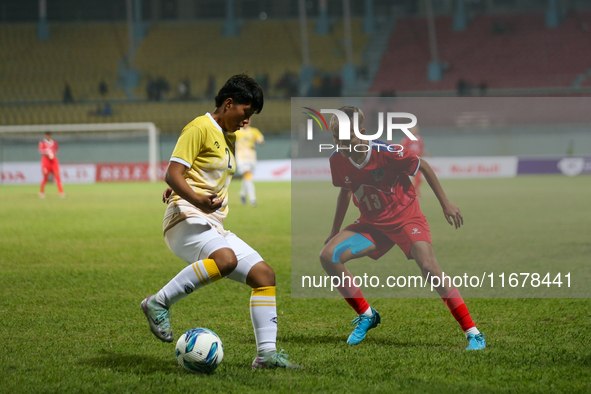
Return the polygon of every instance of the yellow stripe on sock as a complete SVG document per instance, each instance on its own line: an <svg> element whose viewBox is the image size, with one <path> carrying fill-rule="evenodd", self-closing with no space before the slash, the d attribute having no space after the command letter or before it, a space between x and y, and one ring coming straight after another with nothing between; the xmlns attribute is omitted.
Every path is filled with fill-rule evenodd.
<svg viewBox="0 0 591 394"><path fill-rule="evenodd" d="M194 270L198 278L202 285L202 286L206 286L207 284L207 283L201 274L200 269L198 265L198 262L196 262L192 264Z"/></svg>
<svg viewBox="0 0 591 394"><path fill-rule="evenodd" d="M275 287L276 286L269 286L267 287L253 288L252 291L252 296L259 296L274 297L276 296Z"/></svg>
<svg viewBox="0 0 591 394"><path fill-rule="evenodd" d="M203 259L203 264L205 268L211 282L214 282L222 278L221 274L214 260L212 259Z"/></svg>
<svg viewBox="0 0 591 394"><path fill-rule="evenodd" d="M252 304L251 302L250 306L252 307L263 306L276 306L276 303L262 304Z"/></svg>

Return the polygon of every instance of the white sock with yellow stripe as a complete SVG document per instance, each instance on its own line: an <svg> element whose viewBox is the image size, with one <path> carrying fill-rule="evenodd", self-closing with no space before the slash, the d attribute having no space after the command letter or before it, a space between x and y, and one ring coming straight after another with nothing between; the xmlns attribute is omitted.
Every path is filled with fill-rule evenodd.
<svg viewBox="0 0 591 394"><path fill-rule="evenodd" d="M178 274L156 294L156 301L168 309L175 303L186 296L195 291L222 278L218 267L213 259L204 259L191 264L185 268Z"/></svg>
<svg viewBox="0 0 591 394"><path fill-rule="evenodd" d="M254 330L257 345L257 349L259 356L264 352L272 351L276 351L277 325L277 316L276 305L275 286L253 288L250 300L250 308L251 318Z"/></svg>

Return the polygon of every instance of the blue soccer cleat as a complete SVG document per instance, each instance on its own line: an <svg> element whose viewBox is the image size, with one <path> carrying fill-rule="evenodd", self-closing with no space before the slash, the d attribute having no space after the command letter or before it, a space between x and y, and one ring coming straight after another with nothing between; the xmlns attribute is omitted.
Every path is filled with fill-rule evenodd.
<svg viewBox="0 0 591 394"><path fill-rule="evenodd" d="M242 194L240 194L240 198L241 202L242 205L246 205L246 196Z"/></svg>
<svg viewBox="0 0 591 394"><path fill-rule="evenodd" d="M155 296L149 296L141 302L141 309L144 313L149 323L150 329L156 337L164 342L173 342L173 332L170 324L171 320L169 311L157 303Z"/></svg>
<svg viewBox="0 0 591 394"><path fill-rule="evenodd" d="M381 322L381 318L378 312L372 307L371 310L373 315L369 316L361 313L358 317L353 320L351 325L356 325L353 331L350 335L347 341L347 344L354 345L358 344L365 339L368 330L375 328Z"/></svg>
<svg viewBox="0 0 591 394"><path fill-rule="evenodd" d="M467 339L469 343L469 346L465 349L468 350L481 350L486 348L485 336L481 333L477 334L468 334Z"/></svg>

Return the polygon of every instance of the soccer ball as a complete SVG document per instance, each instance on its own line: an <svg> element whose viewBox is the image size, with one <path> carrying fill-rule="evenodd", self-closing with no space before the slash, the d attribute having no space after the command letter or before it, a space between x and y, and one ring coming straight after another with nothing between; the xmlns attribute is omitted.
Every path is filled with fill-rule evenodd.
<svg viewBox="0 0 591 394"><path fill-rule="evenodd" d="M178 363L182 368L189 372L194 373L198 372L205 373L210 373L214 371L221 362L223 358L223 346L219 337L211 330L204 328L194 328L184 333L177 342L175 353Z"/></svg>

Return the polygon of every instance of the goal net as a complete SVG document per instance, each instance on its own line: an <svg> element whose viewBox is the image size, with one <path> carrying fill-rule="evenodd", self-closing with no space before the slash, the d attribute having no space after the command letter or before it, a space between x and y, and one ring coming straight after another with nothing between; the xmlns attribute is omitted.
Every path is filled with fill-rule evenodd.
<svg viewBox="0 0 591 394"><path fill-rule="evenodd" d="M113 123L0 126L0 171L2 175L0 184L30 184L37 183L41 176L40 163L40 155L38 151L38 144L44 137L44 132L51 132L53 140L57 141L59 145L58 157L64 182L93 182L97 180L109 181L134 180L149 180L153 182L161 178L159 133L154 123L143 122L139 123Z"/></svg>

